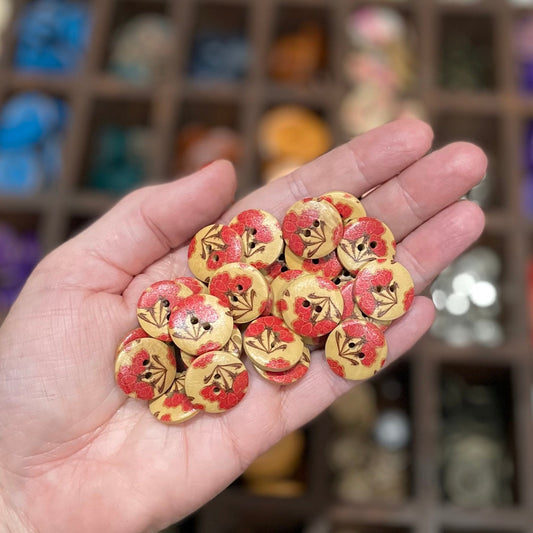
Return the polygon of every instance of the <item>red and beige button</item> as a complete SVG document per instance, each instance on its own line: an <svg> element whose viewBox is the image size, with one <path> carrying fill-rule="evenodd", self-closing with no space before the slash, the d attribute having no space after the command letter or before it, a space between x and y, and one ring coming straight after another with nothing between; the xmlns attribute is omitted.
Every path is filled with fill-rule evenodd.
<svg viewBox="0 0 533 533"><path fill-rule="evenodd" d="M387 344L383 332L375 325L365 320L349 319L344 321L332 331L326 343L325 352L327 362L332 371L341 377L351 380L360 380L370 378L381 369L387 357Z"/></svg>
<svg viewBox="0 0 533 533"><path fill-rule="evenodd" d="M300 337L289 329L280 318L272 316L266 316L253 321L247 328L243 337L244 350L254 365L264 370L275 372L281 372L293 368L300 360L302 356L304 345Z"/></svg>
<svg viewBox="0 0 533 533"><path fill-rule="evenodd" d="M256 209L251 209L242 212L232 219L229 225L241 238L243 245L243 254L242 261L251 265L258 269L266 268L275 262L283 250L284 244L280 224L274 216L264 211Z"/></svg>
<svg viewBox="0 0 533 533"><path fill-rule="evenodd" d="M411 306L414 298L414 284L409 272L400 263L383 260L368 262L359 272L356 278L354 288L355 300L360 310L368 316L381 321L390 321L398 318L405 314Z"/></svg>
<svg viewBox="0 0 533 533"><path fill-rule="evenodd" d="M358 218L366 216L366 211L359 199L348 193L339 191L335 191L320 196L320 199L323 199L331 203L337 210L341 216L345 225Z"/></svg>
<svg viewBox="0 0 533 533"><path fill-rule="evenodd" d="M185 377L185 390L194 408L210 413L218 413L226 411L236 406L243 398L247 392L249 380L248 373L242 361L238 358L228 353L219 351L213 351L198 357L193 361L187 370Z"/></svg>
<svg viewBox="0 0 533 533"><path fill-rule="evenodd" d="M270 382L282 385L290 385L302 379L309 369L310 361L310 352L308 347L304 345L302 355L298 363L293 367L288 370L280 372L266 371L254 364L254 368L261 377Z"/></svg>
<svg viewBox="0 0 533 533"><path fill-rule="evenodd" d="M194 408L186 394L184 385L185 381L185 372L179 372L176 376L174 381L169 389L161 396L153 400L149 404L149 411L160 421L167 424L178 424L190 419L199 413L200 411Z"/></svg>
<svg viewBox="0 0 533 533"><path fill-rule="evenodd" d="M242 254L242 241L239 235L232 229L227 226L218 224L214 224L205 227L198 232L191 241L188 250L188 264L191 271L199 280L208 283L214 273L221 267L226 264L240 261Z"/></svg>
<svg viewBox="0 0 533 533"><path fill-rule="evenodd" d="M130 331L122 340L119 344L115 353L116 357L124 347L126 345L135 340L142 338L151 338L142 328L138 327Z"/></svg>
<svg viewBox="0 0 533 533"><path fill-rule="evenodd" d="M271 304L271 294L269 285L262 274L254 267L245 263L231 263L220 268L213 276L209 285L210 294L220 299L223 304L228 306L235 323L248 323L266 312Z"/></svg>
<svg viewBox="0 0 533 533"><path fill-rule="evenodd" d="M396 251L396 244L391 230L382 222L374 218L366 217L362 217L352 222L345 226L344 233L337 249L339 260L344 267L353 274L357 274L359 270L366 262L381 258L393 259Z"/></svg>
<svg viewBox="0 0 533 533"><path fill-rule="evenodd" d="M290 283L292 281L306 274L301 270L288 270L279 274L271 283L271 289L273 302L271 314L279 318L282 318L282 310L279 302L281 301L283 293Z"/></svg>
<svg viewBox="0 0 533 533"><path fill-rule="evenodd" d="M233 329L233 320L229 309L222 304L219 299L211 295L198 294L189 297L180 302L178 306L172 310L169 322L169 331L173 342L185 353L195 356L211 351L220 350L230 339Z"/></svg>
<svg viewBox="0 0 533 533"><path fill-rule="evenodd" d="M343 299L340 291L334 283L327 278L314 276L309 274L298 278L290 283L284 292L280 302L280 306L285 323L294 331L300 335L308 337L317 337L325 335L334 329L341 320L343 309Z"/></svg>
<svg viewBox="0 0 533 533"><path fill-rule="evenodd" d="M309 259L324 257L336 249L343 234L343 225L341 217L337 210L328 201L317 199L304 199L293 204L285 216L282 226L283 237L289 249L297 255Z"/></svg>
<svg viewBox="0 0 533 533"><path fill-rule="evenodd" d="M323 257L311 259L305 259L295 254L288 248L285 252L286 263L288 267L293 270L298 269L315 275L329 278L333 278L337 276L342 272L343 268L339 261L335 250Z"/></svg>
<svg viewBox="0 0 533 533"><path fill-rule="evenodd" d="M115 378L118 385L128 396L144 400L151 400L160 396L166 392L172 384L176 375L176 362L173 348L161 341L150 338L140 338L125 345L118 354L115 361Z"/></svg>

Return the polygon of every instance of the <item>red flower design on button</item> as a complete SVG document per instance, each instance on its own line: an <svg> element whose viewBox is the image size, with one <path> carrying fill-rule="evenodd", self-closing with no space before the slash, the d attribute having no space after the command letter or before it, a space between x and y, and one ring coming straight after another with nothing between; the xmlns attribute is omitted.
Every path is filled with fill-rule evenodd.
<svg viewBox="0 0 533 533"><path fill-rule="evenodd" d="M194 410L194 408L188 397L184 393L174 392L171 396L167 396L164 400L163 405L168 408L175 408L180 407L185 412L189 411ZM168 416L167 414L162 416Z"/></svg>
<svg viewBox="0 0 533 533"><path fill-rule="evenodd" d="M336 374L341 377L345 377L345 373L343 367L336 361L331 359L327 359L327 362L331 370Z"/></svg>
<svg viewBox="0 0 533 533"><path fill-rule="evenodd" d="M407 311L411 306L413 302L414 298L414 288L411 288L405 293L403 301L403 306L405 311Z"/></svg>
<svg viewBox="0 0 533 533"><path fill-rule="evenodd" d="M255 241L261 243L269 243L274 239L271 231L265 223L265 216L259 210L253 209L252 209L241 212L237 217L237 221L230 225L231 228L235 230L241 237L246 231L255 230L254 235Z"/></svg>
<svg viewBox="0 0 533 533"><path fill-rule="evenodd" d="M379 287L387 287L391 282L393 278L391 270L383 269L374 274L363 272L356 278L355 285L355 292L358 296L359 306L364 313L368 315L372 314L376 308L377 304L375 297L376 289Z"/></svg>
<svg viewBox="0 0 533 533"><path fill-rule="evenodd" d="M269 361L266 366L272 369L287 370L290 368L290 364L286 359L282 358L277 358Z"/></svg>
<svg viewBox="0 0 533 533"><path fill-rule="evenodd" d="M149 400L153 398L154 392L153 387L148 383L141 381L146 369L142 362L151 358L145 350L140 350L131 361L131 365L125 365L121 366L117 377L117 381L120 388L127 394L135 393L136 397L143 400Z"/></svg>
<svg viewBox="0 0 533 533"><path fill-rule="evenodd" d="M245 394L248 386L249 380L247 371L243 371L237 375L233 381L231 388L226 390L219 384L212 384L201 389L200 394L206 400L217 403L220 409L228 410L236 406L241 401Z"/></svg>

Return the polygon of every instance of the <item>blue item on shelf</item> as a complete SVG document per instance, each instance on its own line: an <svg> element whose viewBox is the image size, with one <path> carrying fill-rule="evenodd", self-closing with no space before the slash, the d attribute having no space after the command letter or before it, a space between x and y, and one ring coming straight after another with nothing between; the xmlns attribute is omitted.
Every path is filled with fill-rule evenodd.
<svg viewBox="0 0 533 533"><path fill-rule="evenodd" d="M193 78L204 80L210 80L214 79L232 81L241 79L245 76L249 58L249 44L246 38L240 34L229 34L210 32L203 32L198 35L194 42L190 65L190 73Z"/></svg>
<svg viewBox="0 0 533 533"><path fill-rule="evenodd" d="M15 54L15 66L21 70L43 71L61 73L70 73L79 67L89 41L91 19L88 4L63 0L36 0L27 6L18 22L18 42Z"/></svg>
<svg viewBox="0 0 533 533"><path fill-rule="evenodd" d="M44 182L43 170L37 152L31 148L14 151L0 151L0 193L16 195L30 195L39 192L43 186Z"/></svg>
<svg viewBox="0 0 533 533"><path fill-rule="evenodd" d="M43 172L46 185L52 185L56 178L60 175L62 167L62 152L63 136L60 134L56 134L46 138L42 144L40 153L41 157Z"/></svg>

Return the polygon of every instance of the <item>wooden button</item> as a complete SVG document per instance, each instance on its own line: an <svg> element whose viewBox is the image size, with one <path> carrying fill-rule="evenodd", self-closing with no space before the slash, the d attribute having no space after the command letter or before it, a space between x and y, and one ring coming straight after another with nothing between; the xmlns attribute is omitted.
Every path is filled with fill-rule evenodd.
<svg viewBox="0 0 533 533"><path fill-rule="evenodd" d="M200 410L195 409L187 396L184 385L185 381L185 372L179 372L176 376L170 388L161 396L153 400L149 404L149 411L160 421L170 425L182 423L198 414Z"/></svg>
<svg viewBox="0 0 533 533"><path fill-rule="evenodd" d="M309 369L310 361L310 352L308 347L304 345L302 355L299 361L295 366L288 370L280 372L266 371L258 366L254 365L254 368L261 377L268 381L281 385L290 385L302 379Z"/></svg>
<svg viewBox="0 0 533 533"><path fill-rule="evenodd" d="M328 201L308 198L297 202L290 207L283 221L282 228L283 237L290 250L296 254L307 259L312 259L326 256L336 248L343 235L343 222L338 212Z"/></svg>
<svg viewBox="0 0 533 533"><path fill-rule="evenodd" d="M221 300L223 304L228 306L235 323L247 323L260 316L266 311L271 299L270 288L262 274L254 267L245 263L231 263L220 268L213 276L209 284L209 293Z"/></svg>
<svg viewBox="0 0 533 533"><path fill-rule="evenodd" d="M242 242L240 236L232 229L225 225L214 224L206 227L199 231L190 242L188 253L188 264L191 271L199 280L208 283L215 271L227 263L240 262L242 253Z"/></svg>
<svg viewBox="0 0 533 533"><path fill-rule="evenodd" d="M187 353L183 351L180 351L180 357L182 362L186 369L187 368L188 368L196 358L197 356L192 355Z"/></svg>
<svg viewBox="0 0 533 533"><path fill-rule="evenodd" d="M361 217L366 217L366 212L360 200L347 192L334 191L320 196L319 198L330 202L338 211L345 225L354 220Z"/></svg>
<svg viewBox="0 0 533 533"><path fill-rule="evenodd" d="M283 318L282 313L283 302L282 297L284 291L292 281L306 274L301 270L288 270L283 272L272 281L271 288L273 302L271 314L279 318Z"/></svg>
<svg viewBox="0 0 533 533"><path fill-rule="evenodd" d="M211 295L198 294L189 297L180 302L178 306L173 309L169 321L169 330L172 340L180 349L191 355L200 355L210 351L219 350L227 343L231 336L233 327L233 320L229 309L223 305L219 299Z"/></svg>
<svg viewBox="0 0 533 533"><path fill-rule="evenodd" d="M234 325L233 327L232 334L229 340L226 344L221 350L227 352L240 358L242 354L242 347L243 341L241 332L238 326Z"/></svg>
<svg viewBox="0 0 533 533"><path fill-rule="evenodd" d="M293 253L290 249L286 249L285 255L287 266L291 269L299 269L312 274L329 278L333 278L339 275L343 269L343 268L339 261L335 250L323 257L310 259L305 259Z"/></svg>
<svg viewBox="0 0 533 533"><path fill-rule="evenodd" d="M396 244L391 230L382 222L374 218L367 217L363 217L346 225L344 229L344 234L339 244L337 251L339 259L343 266L353 274L357 274L362 265L369 261L381 258L393 259L396 251Z"/></svg>
<svg viewBox="0 0 533 533"><path fill-rule="evenodd" d="M190 289L191 293L190 295L197 294L208 294L208 290L206 285L197 279L192 277L179 277L174 279L174 282L184 285ZM184 294L184 296L190 296Z"/></svg>
<svg viewBox="0 0 533 533"><path fill-rule="evenodd" d="M248 373L242 361L229 353L218 351L214 351L196 358L187 370L185 377L185 390L193 405L197 409L201 409L209 413L220 413L235 407L242 399L247 392L249 380Z"/></svg>
<svg viewBox="0 0 533 533"><path fill-rule="evenodd" d="M368 316L361 311L358 306L355 299L355 293L354 289L355 285L355 281L350 281L341 286L340 290L343 297L344 305L342 320L350 318L354 318L362 320L366 320L378 326L381 331L385 331L393 321L381 321Z"/></svg>
<svg viewBox="0 0 533 533"><path fill-rule="evenodd" d="M282 253L284 246L280 224L274 216L264 211L255 209L251 209L240 213L229 222L229 227L236 231L241 238L243 245L243 254L242 261L251 265L258 269L266 268L276 261L279 255Z"/></svg>
<svg viewBox="0 0 533 533"><path fill-rule="evenodd" d="M282 315L285 322L291 329L300 335L310 337L317 337L328 334L340 322L343 310L343 300L339 289L328 278L306 275L292 281L283 293Z"/></svg>
<svg viewBox="0 0 533 533"><path fill-rule="evenodd" d="M150 336L159 340L167 342L171 340L168 329L168 319L170 315L170 311L183 299L201 290L187 281L185 283L177 280L163 280L150 285L140 296L137 306L137 316L139 324ZM192 278L179 278L182 280L192 280Z"/></svg>
<svg viewBox="0 0 533 533"><path fill-rule="evenodd" d="M325 353L327 362L333 372L342 377L351 380L360 380L368 378L376 374L383 365L387 356L387 344L383 332L376 326L368 321L355 319L349 319L344 321L332 331L326 342Z"/></svg>
<svg viewBox="0 0 533 533"><path fill-rule="evenodd" d="M355 299L361 311L370 317L383 321L397 319L408 311L414 299L414 283L407 269L399 263L385 260L371 261L361 269L356 277L354 289Z"/></svg>
<svg viewBox="0 0 533 533"><path fill-rule="evenodd" d="M282 272L289 270L285 260L285 252L283 251L273 263L265 269L261 269L261 272L267 281L267 282L271 284L273 280L277 278Z"/></svg>
<svg viewBox="0 0 533 533"><path fill-rule="evenodd" d="M117 356L124 347L126 345L135 340L142 338L148 338L149 336L142 328L138 327L130 331L122 340L119 344L116 350L115 357Z"/></svg>
<svg viewBox="0 0 533 533"><path fill-rule="evenodd" d="M255 366L274 372L279 372L287 370L295 366L301 358L304 346L300 337L288 329L281 319L273 316L259 318L251 323L244 332L243 341L244 350Z"/></svg>
<svg viewBox="0 0 533 533"><path fill-rule="evenodd" d="M176 362L173 348L161 341L150 338L140 338L125 345L118 355L115 362L115 378L119 386L128 396L144 400L150 400L160 396L169 389L176 375Z"/></svg>

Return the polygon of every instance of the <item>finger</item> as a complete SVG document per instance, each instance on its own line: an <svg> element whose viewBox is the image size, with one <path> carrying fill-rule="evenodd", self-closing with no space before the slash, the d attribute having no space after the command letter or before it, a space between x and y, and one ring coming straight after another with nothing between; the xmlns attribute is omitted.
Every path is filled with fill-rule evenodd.
<svg viewBox="0 0 533 533"><path fill-rule="evenodd" d="M414 231L399 244L396 259L407 268L413 279L416 293L420 293L436 276L456 258L479 238L483 230L485 219L483 211L474 203L464 200L451 205L436 215Z"/></svg>
<svg viewBox="0 0 533 533"><path fill-rule="evenodd" d="M166 184L143 188L129 194L107 213L86 230L63 246L58 257L64 257L62 253L68 252L68 260L63 259L63 264L77 263L76 279L72 281L78 285L84 283L93 289L121 293L133 277L174 248L184 243L204 226L213 222L228 206L233 200L236 186L235 173L231 163L220 160L189 176ZM55 254L51 254L50 260L54 266Z"/></svg>
<svg viewBox="0 0 533 533"><path fill-rule="evenodd" d="M469 143L460 142L449 145L428 155L405 170L398 177L387 182L366 197L363 202L369 216L375 216L387 224L391 229L398 242L419 225L464 195L482 179L487 169L487 158L481 149Z"/></svg>
<svg viewBox="0 0 533 533"><path fill-rule="evenodd" d="M305 165L283 178L270 183L253 192L237 203L223 216L222 221L226 223L235 215L244 210L251 208L260 208L281 219L289 206L305 197L316 196L332 190L341 190L359 196L379 184L393 177L423 156L430 148L433 137L432 130L426 123L411 119L403 119L385 125L370 131L331 151L312 162Z"/></svg>

